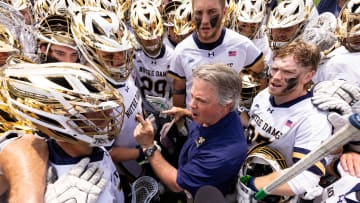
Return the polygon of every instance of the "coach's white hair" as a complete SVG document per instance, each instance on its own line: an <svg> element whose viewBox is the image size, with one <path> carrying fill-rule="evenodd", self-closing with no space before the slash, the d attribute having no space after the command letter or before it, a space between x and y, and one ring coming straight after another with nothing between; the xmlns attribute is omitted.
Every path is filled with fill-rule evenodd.
<svg viewBox="0 0 360 203"><path fill-rule="evenodd" d="M232 103L231 110L235 110L239 106L240 98L241 86L241 82L240 75L233 69L225 64L219 63L212 64L202 65L198 66L193 72L193 80L200 79L210 83L215 86L218 90L219 103L224 106L228 104Z"/></svg>

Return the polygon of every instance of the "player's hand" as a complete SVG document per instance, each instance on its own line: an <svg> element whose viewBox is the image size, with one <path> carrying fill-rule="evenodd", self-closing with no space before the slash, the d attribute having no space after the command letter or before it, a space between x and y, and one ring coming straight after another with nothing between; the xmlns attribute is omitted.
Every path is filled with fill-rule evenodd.
<svg viewBox="0 0 360 203"><path fill-rule="evenodd" d="M163 111L162 113L166 114L167 115L171 116L175 118L175 122L179 121L182 117L187 116L191 116L191 112L188 110L184 108L176 107L172 107L171 109Z"/></svg>
<svg viewBox="0 0 360 203"><path fill-rule="evenodd" d="M346 171L352 176L358 176L356 177L360 178L360 154L356 152L352 152L348 151L350 152L345 152L341 155L340 160L341 165L344 170L345 171Z"/></svg>
<svg viewBox="0 0 360 203"><path fill-rule="evenodd" d="M146 148L151 146L153 145L154 137L154 129L151 121L147 119L146 121L140 114L136 115L136 118L139 123L136 127L133 134L136 140L141 146L142 147Z"/></svg>
<svg viewBox="0 0 360 203"><path fill-rule="evenodd" d="M90 158L84 158L72 169L66 174L57 179L56 171L53 167L49 167L48 174L48 181L46 190L45 195L45 202L58 203L95 203L106 184L106 179L103 178L103 172L98 164L95 164L89 167Z"/></svg>
<svg viewBox="0 0 360 203"><path fill-rule="evenodd" d="M318 108L322 110L326 110L330 111L333 110L338 112L342 114L346 114L351 113L351 106L360 100L360 88L348 82L340 80L333 80L331 81L324 81L317 84L314 88L314 95L312 99L313 104Z"/></svg>

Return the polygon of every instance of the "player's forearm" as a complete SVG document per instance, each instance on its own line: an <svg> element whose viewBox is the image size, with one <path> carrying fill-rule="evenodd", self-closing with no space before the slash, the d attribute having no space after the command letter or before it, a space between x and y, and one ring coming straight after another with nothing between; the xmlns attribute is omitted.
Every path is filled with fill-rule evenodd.
<svg viewBox="0 0 360 203"><path fill-rule="evenodd" d="M36 138L32 135L26 135L16 140L15 140L7 145L2 152L0 159L4 174L7 178L10 186L9 197L9 202L37 202L35 203L43 202L45 188L48 153L47 145L44 141Z"/></svg>
<svg viewBox="0 0 360 203"><path fill-rule="evenodd" d="M114 162L119 162L123 161L136 160L139 156L139 150L135 148L119 147L113 147L110 152L110 154Z"/></svg>
<svg viewBox="0 0 360 203"><path fill-rule="evenodd" d="M270 174L265 176L257 177L255 178L254 183L254 184L259 191L261 189L273 182L277 177L281 175L281 173L279 172L274 172ZM275 195L279 195L284 196L284 195L289 196L295 195L291 188L290 188L288 184L285 183L273 191L271 193Z"/></svg>
<svg viewBox="0 0 360 203"><path fill-rule="evenodd" d="M9 186L5 176L4 175L0 175L0 196L4 194L8 189Z"/></svg>
<svg viewBox="0 0 360 203"><path fill-rule="evenodd" d="M174 94L173 97L173 106L177 107L186 108L185 102L185 98L186 98L185 94L177 94L179 95Z"/></svg>

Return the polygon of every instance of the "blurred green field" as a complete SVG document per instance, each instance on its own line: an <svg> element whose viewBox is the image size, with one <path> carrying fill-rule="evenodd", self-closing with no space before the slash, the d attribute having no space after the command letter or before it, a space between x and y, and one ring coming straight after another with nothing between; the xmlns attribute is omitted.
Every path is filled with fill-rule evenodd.
<svg viewBox="0 0 360 203"><path fill-rule="evenodd" d="M314 0L314 2L317 6L319 4L320 0Z"/></svg>

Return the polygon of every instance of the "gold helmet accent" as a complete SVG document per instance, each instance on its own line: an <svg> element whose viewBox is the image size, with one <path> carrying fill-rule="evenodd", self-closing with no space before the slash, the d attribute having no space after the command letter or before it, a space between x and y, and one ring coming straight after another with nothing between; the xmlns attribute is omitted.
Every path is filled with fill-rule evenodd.
<svg viewBox="0 0 360 203"><path fill-rule="evenodd" d="M20 53L21 49L21 46L18 40L15 36L5 25L1 24L0 25L0 52L15 53Z"/></svg>
<svg viewBox="0 0 360 203"><path fill-rule="evenodd" d="M241 98L241 100L240 104L244 107L248 109L250 109L252 102L255 96L259 93L260 89L260 84L259 79L254 76L250 71L246 70L242 70L240 73L240 75L242 83Z"/></svg>
<svg viewBox="0 0 360 203"><path fill-rule="evenodd" d="M180 43L180 41L181 41L191 34L195 29L195 24L192 18L192 4L190 0L186 0L177 8L175 13L174 20L174 32Z"/></svg>
<svg viewBox="0 0 360 203"><path fill-rule="evenodd" d="M177 9L182 3L182 1L178 0L173 0L175 1L170 1L164 6L162 15L163 17L163 22L164 26L171 27L175 26L174 25L174 23L175 13Z"/></svg>
<svg viewBox="0 0 360 203"><path fill-rule="evenodd" d="M12 112L11 111L6 103L5 99L1 96L0 97L0 137L6 133L16 131L14 132L27 133L32 133L34 129L34 126L29 121L25 120L20 117L17 116Z"/></svg>
<svg viewBox="0 0 360 203"><path fill-rule="evenodd" d="M224 26L230 29L235 29L236 25L236 18L237 2L236 4L235 0L226 0L226 3L227 11L226 15L224 19Z"/></svg>
<svg viewBox="0 0 360 203"><path fill-rule="evenodd" d="M124 22L130 22L130 8L132 3L131 0L118 0L120 6L119 9L120 12L119 15L120 20Z"/></svg>
<svg viewBox="0 0 360 203"><path fill-rule="evenodd" d="M355 0L349 0L343 7L338 17L338 25L337 32L338 38L342 45L346 47L350 52L356 52L360 51L360 2Z"/></svg>
<svg viewBox="0 0 360 203"><path fill-rule="evenodd" d="M98 72L91 68L77 63L54 63L40 64L21 63L8 66L3 70L0 81L2 86L1 93L6 100L10 110L23 119L31 121L38 130L55 139L71 143L87 143L94 146L107 146L111 145L121 129L124 117L124 108L123 99L116 89L111 86Z"/></svg>

